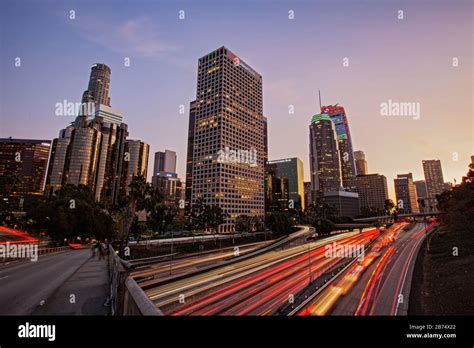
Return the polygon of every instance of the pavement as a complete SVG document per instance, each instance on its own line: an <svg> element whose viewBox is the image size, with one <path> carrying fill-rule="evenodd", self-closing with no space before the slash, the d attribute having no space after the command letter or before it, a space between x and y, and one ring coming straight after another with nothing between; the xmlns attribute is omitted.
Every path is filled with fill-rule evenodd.
<svg viewBox="0 0 474 348"><path fill-rule="evenodd" d="M104 306L109 292L108 283L108 277L107 260L92 259L90 249L71 250L56 254L48 255L41 255L36 262L26 261L5 266L0 268L0 315L107 315L109 308Z"/></svg>

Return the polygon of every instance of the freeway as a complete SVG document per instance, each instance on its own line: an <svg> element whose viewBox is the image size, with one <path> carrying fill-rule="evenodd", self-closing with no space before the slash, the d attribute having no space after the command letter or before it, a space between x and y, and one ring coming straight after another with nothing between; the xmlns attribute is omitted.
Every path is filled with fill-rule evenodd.
<svg viewBox="0 0 474 348"><path fill-rule="evenodd" d="M367 245L380 235L376 228L362 233L353 232L331 236L318 241L292 247L282 250L273 250L257 256L183 279L162 285L148 287L141 285L146 293L156 306L167 315L269 315L278 313L279 309L320 276L337 268L344 258L327 256L325 245L336 242L340 245Z"/></svg>
<svg viewBox="0 0 474 348"><path fill-rule="evenodd" d="M240 255L244 255L259 249L260 248L269 245L273 241L266 241L225 248L221 250L205 253L198 253L184 258L180 258L154 264L147 264L142 267L136 267L134 271L130 273L137 283L147 286L151 284L156 283L156 279L163 280L168 280L180 276L198 271L207 266L219 264L226 260Z"/></svg>
<svg viewBox="0 0 474 348"><path fill-rule="evenodd" d="M164 281L168 281L176 277L197 272L201 272L207 269L209 270L221 265L223 266L228 264L262 255L279 248L304 243L307 238L314 234L314 228L306 226L297 226L299 230L276 240L261 242L232 247L232 251L223 254L219 252L213 252L206 254L206 256L201 255L193 256L187 259L181 259L173 264L173 261L153 267L154 266L144 266L149 269L131 273L131 276L144 288L148 288L153 286L157 286ZM234 255L236 247L239 255Z"/></svg>
<svg viewBox="0 0 474 348"><path fill-rule="evenodd" d="M370 250L361 262L356 262L315 297L311 303L297 314L300 315L406 315L408 310L408 302L410 291L412 274L417 254L423 240L428 232L436 223L432 222L428 225L421 223L408 224L402 223L400 227L387 232Z"/></svg>
<svg viewBox="0 0 474 348"><path fill-rule="evenodd" d="M91 257L91 250L70 250L61 253L49 255L40 256L36 262L26 261L5 266L0 268L0 315L29 315L39 306L41 301L46 300L85 262Z"/></svg>

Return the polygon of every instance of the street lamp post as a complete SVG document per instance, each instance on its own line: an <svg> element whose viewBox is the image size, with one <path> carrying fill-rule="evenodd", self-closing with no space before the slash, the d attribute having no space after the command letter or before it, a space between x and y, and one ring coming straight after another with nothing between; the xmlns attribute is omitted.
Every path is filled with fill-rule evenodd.
<svg viewBox="0 0 474 348"><path fill-rule="evenodd" d="M172 269L173 252L174 231L171 231L171 246L170 259L170 263L169 274L171 277Z"/></svg>

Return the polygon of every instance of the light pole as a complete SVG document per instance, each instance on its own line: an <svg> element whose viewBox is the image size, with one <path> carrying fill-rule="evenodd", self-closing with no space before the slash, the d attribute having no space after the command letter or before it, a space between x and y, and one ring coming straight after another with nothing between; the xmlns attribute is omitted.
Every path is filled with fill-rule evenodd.
<svg viewBox="0 0 474 348"><path fill-rule="evenodd" d="M172 269L173 252L174 231L171 231L171 246L170 259L170 263L169 274L171 277Z"/></svg>

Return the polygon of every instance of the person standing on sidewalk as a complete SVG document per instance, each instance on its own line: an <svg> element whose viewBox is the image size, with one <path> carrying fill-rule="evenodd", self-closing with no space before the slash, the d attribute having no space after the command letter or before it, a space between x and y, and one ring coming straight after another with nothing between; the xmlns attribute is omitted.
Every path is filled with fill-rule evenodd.
<svg viewBox="0 0 474 348"><path fill-rule="evenodd" d="M92 249L92 259L95 259L97 253L97 249L98 243L93 243L92 246L91 251Z"/></svg>
<svg viewBox="0 0 474 348"><path fill-rule="evenodd" d="M106 246L104 242L100 242L100 244L98 241L99 251L99 260L105 259L104 258L106 251Z"/></svg>

